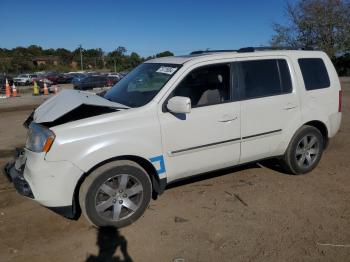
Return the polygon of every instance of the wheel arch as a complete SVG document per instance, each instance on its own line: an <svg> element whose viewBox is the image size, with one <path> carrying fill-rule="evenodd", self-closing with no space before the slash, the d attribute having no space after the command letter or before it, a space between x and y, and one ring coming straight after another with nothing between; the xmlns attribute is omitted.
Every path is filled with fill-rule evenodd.
<svg viewBox="0 0 350 262"><path fill-rule="evenodd" d="M321 121L317 120L312 120L314 121L310 121L304 124L303 126L308 125L308 126L312 126L318 129L321 133L323 137L324 141L324 148L327 148L329 140L328 133L328 129L326 125L326 124Z"/></svg>
<svg viewBox="0 0 350 262"><path fill-rule="evenodd" d="M73 196L73 205L74 209L75 217L80 216L81 210L79 200L79 191L81 186L87 177L95 170L103 165L114 161L123 160L128 160L134 162L138 164L146 171L150 178L152 183L152 198L156 200L158 196L164 192L166 184L166 178L162 179L159 178L157 171L150 161L146 159L139 156L131 155L124 155L122 156L114 157L103 161L99 163L94 166L88 171L83 174L78 181L75 188Z"/></svg>

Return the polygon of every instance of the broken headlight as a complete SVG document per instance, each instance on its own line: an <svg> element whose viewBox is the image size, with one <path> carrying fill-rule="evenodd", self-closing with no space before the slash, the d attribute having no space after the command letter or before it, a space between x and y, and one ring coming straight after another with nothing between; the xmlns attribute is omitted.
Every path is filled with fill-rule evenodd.
<svg viewBox="0 0 350 262"><path fill-rule="evenodd" d="M26 148L34 152L47 152L50 150L51 146L52 145L55 138L55 134L49 129L45 127L38 124L32 122L29 126L27 139L26 142Z"/></svg>

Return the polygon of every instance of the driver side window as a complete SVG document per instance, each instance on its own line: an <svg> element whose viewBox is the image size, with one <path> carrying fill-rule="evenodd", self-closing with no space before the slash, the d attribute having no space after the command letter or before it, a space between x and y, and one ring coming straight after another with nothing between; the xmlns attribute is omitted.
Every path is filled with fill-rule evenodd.
<svg viewBox="0 0 350 262"><path fill-rule="evenodd" d="M173 92L172 96L180 96L189 97L191 100L191 104L193 108L198 107L210 105L219 104L230 100L230 64L217 64L215 65L211 65L199 68L192 71L186 76L176 88Z"/></svg>

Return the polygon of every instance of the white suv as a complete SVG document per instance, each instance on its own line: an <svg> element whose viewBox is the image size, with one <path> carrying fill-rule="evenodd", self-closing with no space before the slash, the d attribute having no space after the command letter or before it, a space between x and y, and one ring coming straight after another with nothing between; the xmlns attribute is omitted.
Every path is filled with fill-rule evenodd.
<svg viewBox="0 0 350 262"><path fill-rule="evenodd" d="M170 182L211 171L262 159L274 157L280 159L288 172L292 174L304 174L316 167L329 140L339 129L341 121L341 88L337 74L330 60L325 53L316 51L257 51L253 49L245 49L235 52L198 52L194 55L154 59L141 64L103 95L70 90L63 91L38 107L25 123L29 128L25 150L19 150L17 160L7 165L6 172L20 193L69 218L76 218L81 210L88 220L96 226L111 225L121 227L130 224L141 216L149 204L152 195L161 194Z"/></svg>
<svg viewBox="0 0 350 262"><path fill-rule="evenodd" d="M32 84L34 78L38 77L37 76L32 74L22 74L18 76L13 79L14 82L18 85L28 85Z"/></svg>

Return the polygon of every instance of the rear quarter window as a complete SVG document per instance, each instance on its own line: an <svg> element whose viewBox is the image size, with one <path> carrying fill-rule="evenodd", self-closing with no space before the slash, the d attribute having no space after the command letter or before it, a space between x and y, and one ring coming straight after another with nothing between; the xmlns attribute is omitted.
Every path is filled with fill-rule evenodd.
<svg viewBox="0 0 350 262"><path fill-rule="evenodd" d="M302 74L305 85L306 90L313 90L326 88L330 87L330 81L328 73L325 65L323 60L320 58L305 58L301 59L298 59L298 61Z"/></svg>

